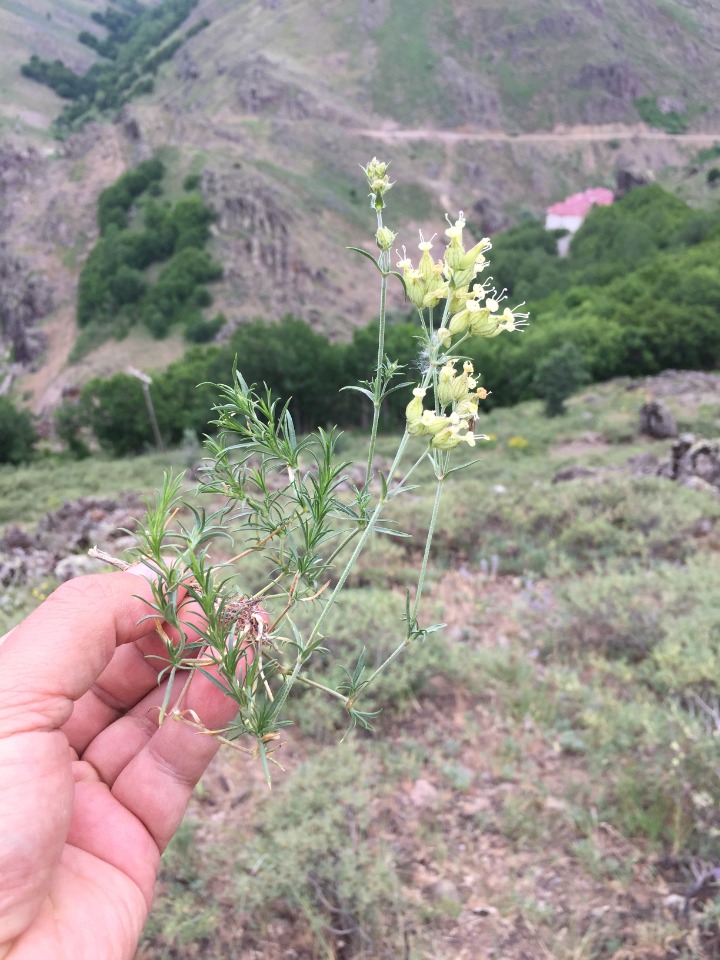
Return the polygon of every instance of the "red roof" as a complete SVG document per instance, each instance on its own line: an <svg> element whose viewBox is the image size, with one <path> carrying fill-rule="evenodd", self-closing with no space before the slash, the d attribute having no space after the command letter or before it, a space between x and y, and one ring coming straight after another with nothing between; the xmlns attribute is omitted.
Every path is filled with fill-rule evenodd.
<svg viewBox="0 0 720 960"><path fill-rule="evenodd" d="M561 216L578 216L584 218L594 205L606 206L613 203L614 195L611 190L604 188L592 188L583 192L572 195L564 200L549 207L546 213Z"/></svg>

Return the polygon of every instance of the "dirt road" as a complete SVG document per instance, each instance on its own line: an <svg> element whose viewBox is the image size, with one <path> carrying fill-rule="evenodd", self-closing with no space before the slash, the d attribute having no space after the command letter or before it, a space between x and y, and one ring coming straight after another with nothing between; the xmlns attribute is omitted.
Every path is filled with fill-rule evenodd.
<svg viewBox="0 0 720 960"><path fill-rule="evenodd" d="M425 128L407 129L389 127L376 129L354 129L353 133L391 142L413 140L432 140L450 144L468 141L483 142L498 142L503 141L537 143L580 141L636 140L669 141L697 146L709 146L720 141L720 132L671 134L666 131L648 128L644 125L626 126L607 125L600 127L585 126L569 127L558 127L553 130L516 134L498 130L474 130L466 128L458 130L441 130Z"/></svg>

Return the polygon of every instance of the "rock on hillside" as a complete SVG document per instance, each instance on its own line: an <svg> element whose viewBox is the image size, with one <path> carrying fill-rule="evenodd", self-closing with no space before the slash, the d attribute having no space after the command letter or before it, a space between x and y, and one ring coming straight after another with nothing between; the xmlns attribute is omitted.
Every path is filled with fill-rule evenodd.
<svg viewBox="0 0 720 960"><path fill-rule="evenodd" d="M44 335L35 326L36 322L48 314L52 308L52 295L45 282L33 273L28 263L15 256L7 242L0 241L0 288L2 292L0 299L0 327L3 343L15 363L28 366L38 359L44 346Z"/></svg>

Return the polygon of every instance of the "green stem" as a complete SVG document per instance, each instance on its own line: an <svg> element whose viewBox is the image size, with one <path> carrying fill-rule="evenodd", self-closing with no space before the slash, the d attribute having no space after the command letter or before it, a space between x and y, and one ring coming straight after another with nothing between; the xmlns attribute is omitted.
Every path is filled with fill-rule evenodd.
<svg viewBox="0 0 720 960"><path fill-rule="evenodd" d="M167 684L162 704L160 710L158 722L159 726L162 725L167 715L167 710L169 703L177 667L173 664L168 675Z"/></svg>
<svg viewBox="0 0 720 960"><path fill-rule="evenodd" d="M416 621L426 575L430 553L431 545L438 516L441 496L446 474L442 473L438 478L434 503L426 541L425 549L412 612L412 621Z"/></svg>
<svg viewBox="0 0 720 960"><path fill-rule="evenodd" d="M410 637L408 635L399 646L382 662L365 682L365 686L371 684L381 672L395 660L409 645L411 641Z"/></svg>
<svg viewBox="0 0 720 960"><path fill-rule="evenodd" d="M406 429L404 433L397 450L395 457L388 473L387 480L388 485L390 484L395 472L399 466L404 451L409 439L409 435Z"/></svg>
<svg viewBox="0 0 720 960"><path fill-rule="evenodd" d="M409 469L405 475L395 488L391 492L388 498L393 497L402 492L409 478L414 471L422 462L428 454L426 449L420 456L416 461Z"/></svg>
<svg viewBox="0 0 720 960"><path fill-rule="evenodd" d="M377 362L374 386L373 417L370 439L366 472L366 485L370 481L372 474L372 469L377 436L382 398L381 394L383 386L381 373L385 354L384 348L386 312L387 277L383 276L381 280L381 302L380 307ZM381 217L378 213L378 220L381 221Z"/></svg>
<svg viewBox="0 0 720 960"><path fill-rule="evenodd" d="M313 628L308 639L308 649L319 632L331 608L335 602L343 587L345 582L362 551L366 542L372 533L376 522L385 504L382 499L376 507L341 575L327 602Z"/></svg>
<svg viewBox="0 0 720 960"><path fill-rule="evenodd" d="M298 676L298 681L306 685L320 690L342 701L346 707L348 703L348 698L344 695L333 689L323 684L301 675Z"/></svg>
<svg viewBox="0 0 720 960"><path fill-rule="evenodd" d="M287 699L291 689L298 677L304 661L302 656L298 656L291 675L285 681L279 695L273 702L273 716L276 717L278 716Z"/></svg>
<svg viewBox="0 0 720 960"><path fill-rule="evenodd" d="M385 355L384 345L386 320L387 272L390 266L390 251L381 251L377 262L382 271L380 303L377 362L374 386L374 398L373 421L371 432L366 473L366 485L370 481L372 474L372 467L378 429L380 412L382 387L381 372ZM377 226L379 230L383 227L382 210L377 209Z"/></svg>
<svg viewBox="0 0 720 960"><path fill-rule="evenodd" d="M355 526L329 556L325 562L327 567L329 568L336 558L342 551L358 534L358 528Z"/></svg>

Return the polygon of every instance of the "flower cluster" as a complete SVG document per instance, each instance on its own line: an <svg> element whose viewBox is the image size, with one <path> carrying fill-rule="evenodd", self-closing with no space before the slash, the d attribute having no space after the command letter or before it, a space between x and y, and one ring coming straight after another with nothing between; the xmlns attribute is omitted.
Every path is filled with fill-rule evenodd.
<svg viewBox="0 0 720 960"><path fill-rule="evenodd" d="M423 404L430 377L413 391L414 397L406 409L407 429L410 436L430 436L430 447L448 451L463 442L473 446L476 438L473 432L479 401L487 396L487 391L477 387L471 363L465 362L462 374L458 376L455 367L458 358L443 356L457 336L456 345L469 337L493 338L504 331L516 330L525 325L527 314L518 312L518 308L501 307L505 294L499 293L486 282L476 282L477 275L488 266L484 255L491 247L490 239L484 238L466 250L463 242L464 218L462 212L445 232L449 240L442 259L434 261L431 254L433 242L422 239L419 245L421 255L417 268L405 254L398 262L403 278L407 295L419 311L432 310L443 300L445 305L441 326L435 331L430 352L435 395L435 411L424 409Z"/></svg>
<svg viewBox="0 0 720 960"><path fill-rule="evenodd" d="M385 205L384 200L384 194L391 189L393 185L390 181L387 173L388 163L382 162L378 160L374 157L363 169L366 175L370 191L371 205L376 211L380 212ZM390 249L386 248L380 247L382 249Z"/></svg>
<svg viewBox="0 0 720 960"><path fill-rule="evenodd" d="M473 429L478 410L478 402L489 394L485 389L477 386L477 382L473 377L473 365L467 360L463 366L463 372L459 377L455 368L456 360L451 359L441 368L436 389L436 396L442 411L449 409L449 413L438 413L422 407L427 388L421 387L413 389L413 400L406 406L407 431L410 436L429 436L432 449L450 450L464 442L473 447L476 440Z"/></svg>
<svg viewBox="0 0 720 960"><path fill-rule="evenodd" d="M491 338L506 330L514 330L523 326L528 315L506 307L500 312L501 304L505 297L483 283L475 283L476 276L489 264L484 255L491 247L490 239L484 238L466 251L463 245L463 232L465 221L461 212L459 218L445 231L450 240L442 260L434 261L430 253L432 241L421 241L419 248L422 254L417 268L413 267L412 261L405 256L397 262L402 271L408 297L419 310L434 308L442 299L447 301L445 325L438 330L439 339L448 346L453 336L461 334Z"/></svg>

